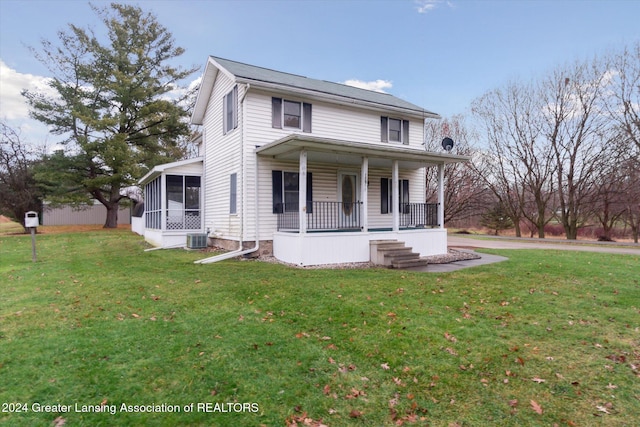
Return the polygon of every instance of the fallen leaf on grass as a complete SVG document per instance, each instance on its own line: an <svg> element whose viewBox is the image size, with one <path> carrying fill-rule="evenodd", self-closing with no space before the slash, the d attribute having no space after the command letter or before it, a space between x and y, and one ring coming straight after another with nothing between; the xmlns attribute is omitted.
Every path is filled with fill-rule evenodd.
<svg viewBox="0 0 640 427"><path fill-rule="evenodd" d="M66 420L62 417L60 416L56 418L55 418L52 425L54 426L52 427L60 427L65 425L66 424Z"/></svg>
<svg viewBox="0 0 640 427"><path fill-rule="evenodd" d="M530 400L530 404L533 411L540 415L544 414L543 413L543 409L540 404L533 400Z"/></svg>
<svg viewBox="0 0 640 427"><path fill-rule="evenodd" d="M290 427L306 426L317 427L329 427L323 423L321 419L319 420L315 420L307 416L306 411L300 415L291 415L285 419L285 426Z"/></svg>
<svg viewBox="0 0 640 427"><path fill-rule="evenodd" d="M606 407L599 405L596 407L599 412L602 412L606 414L610 414L610 413Z"/></svg>
<svg viewBox="0 0 640 427"><path fill-rule="evenodd" d="M457 338L456 338L452 335L447 332L445 332L444 335L445 338L450 341L454 343L458 342L457 341Z"/></svg>
<svg viewBox="0 0 640 427"><path fill-rule="evenodd" d="M361 416L362 416L362 412L354 409L350 411L349 417L353 418L357 418Z"/></svg>
<svg viewBox="0 0 640 427"><path fill-rule="evenodd" d="M389 363L384 362L386 363L384 363L380 365L383 370L389 370L390 368L388 364Z"/></svg>
<svg viewBox="0 0 640 427"><path fill-rule="evenodd" d="M536 377L533 377L535 378L532 378L532 382L533 381L539 384L542 383L547 382L545 381L547 380Z"/></svg>
<svg viewBox="0 0 640 427"><path fill-rule="evenodd" d="M456 356L459 354L453 349L448 347L444 349L450 354L454 356Z"/></svg>

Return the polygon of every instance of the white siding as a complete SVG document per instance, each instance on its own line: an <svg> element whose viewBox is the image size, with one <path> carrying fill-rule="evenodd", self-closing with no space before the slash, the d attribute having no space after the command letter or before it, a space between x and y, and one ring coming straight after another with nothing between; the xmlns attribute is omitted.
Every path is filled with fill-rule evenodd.
<svg viewBox="0 0 640 427"><path fill-rule="evenodd" d="M237 212L241 213L241 190L243 183L241 163L242 115L240 110L238 116L238 127L223 135L223 97L232 90L235 82L226 77L223 73L218 73L208 104L203 123L203 146L205 154L203 178L204 205L205 215L204 227L211 229L212 237L217 237L235 240L239 238L241 226L239 214L230 214L230 177L233 172L237 174L238 201ZM239 84L239 100L243 93L243 86Z"/></svg>
<svg viewBox="0 0 640 427"><path fill-rule="evenodd" d="M222 73L218 73L209 101L203 123L203 145L205 154L203 182L205 218L204 228L210 228L214 236L226 239L255 241L255 213L259 216L260 240L271 240L276 229L276 215L272 213L272 170L298 171L298 162L287 162L261 157L258 164L257 185L255 176L256 166L255 148L287 136L293 131L272 128L272 96L294 101L312 103L312 132L306 135L358 142L384 146L388 144L380 141L380 116L389 114L354 107L342 106L303 97L283 95L252 88L247 93L245 85L239 84L238 97L239 103L238 128L223 136L223 98L236 84ZM346 167L330 164L321 164L310 161L307 170L313 174L313 198L317 201L337 201L337 179L339 171L349 170L360 174L360 166ZM380 215L380 177L391 177L391 169L369 170L369 227L374 228L391 228L391 215ZM424 202L424 174L422 170L401 171L400 179L410 179L410 197L412 202ZM238 202L237 215L229 215L229 181L231 173L237 173ZM423 122L413 119L410 123L410 145L419 146L423 143ZM255 190L259 197L258 210L255 205ZM407 118L391 114L392 117Z"/></svg>
<svg viewBox="0 0 640 427"><path fill-rule="evenodd" d="M312 131L309 135L320 137L383 145L390 144L381 142L381 131L380 116L389 116L402 119L407 117L332 104L326 102L303 98L269 93L251 89L246 97L247 111L245 136L247 144L251 146L260 145L282 138L292 133L292 130L276 129L272 128L271 119L271 98L275 96L294 101L307 102L312 104ZM422 121L411 119L410 124L410 146L421 146L424 137Z"/></svg>

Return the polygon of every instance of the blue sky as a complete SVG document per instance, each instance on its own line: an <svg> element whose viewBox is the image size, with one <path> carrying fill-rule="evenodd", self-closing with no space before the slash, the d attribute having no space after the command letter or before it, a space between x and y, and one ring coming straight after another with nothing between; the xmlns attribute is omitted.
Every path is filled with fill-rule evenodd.
<svg viewBox="0 0 640 427"><path fill-rule="evenodd" d="M357 80L367 83L381 81L383 90L447 117L467 112L472 100L510 80L535 78L564 63L604 53L640 39L640 0L475 1L465 0L235 0L144 0L130 2L154 13L173 35L176 43L188 51L179 59L183 66L203 66L208 54L334 82ZM45 67L34 59L27 46L38 47L41 38L55 40L56 32L68 24L100 26L87 2L79 0L0 0L0 118L12 126L21 128L23 137L30 142L42 141L45 131L27 118L26 107L19 95L20 88L41 85L48 73ZM54 143L58 137L49 135L48 144ZM93 4L108 5L107 1L97 0Z"/></svg>

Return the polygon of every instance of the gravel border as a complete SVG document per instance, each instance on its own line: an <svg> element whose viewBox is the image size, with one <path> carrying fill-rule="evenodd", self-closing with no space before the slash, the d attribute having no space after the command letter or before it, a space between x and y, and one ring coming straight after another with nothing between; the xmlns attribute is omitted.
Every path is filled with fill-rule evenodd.
<svg viewBox="0 0 640 427"><path fill-rule="evenodd" d="M279 260L273 256L261 256L252 260L280 264L296 268L305 269L355 269L378 268L384 268L384 266L374 264L370 262L354 263L347 263L331 264L308 266L301 266L284 262ZM461 250L449 249L447 254L425 257L430 264L443 264L467 260L480 259L481 256L471 251L463 251Z"/></svg>

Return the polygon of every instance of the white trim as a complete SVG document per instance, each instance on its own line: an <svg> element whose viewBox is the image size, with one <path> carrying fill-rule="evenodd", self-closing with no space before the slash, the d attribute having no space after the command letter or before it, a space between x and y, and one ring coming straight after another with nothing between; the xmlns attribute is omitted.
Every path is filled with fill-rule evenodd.
<svg viewBox="0 0 640 427"><path fill-rule="evenodd" d="M192 158L158 165L153 168L138 181L138 185L144 185L154 179L162 173L169 169L173 168L180 167L204 161L204 157L202 156Z"/></svg>

